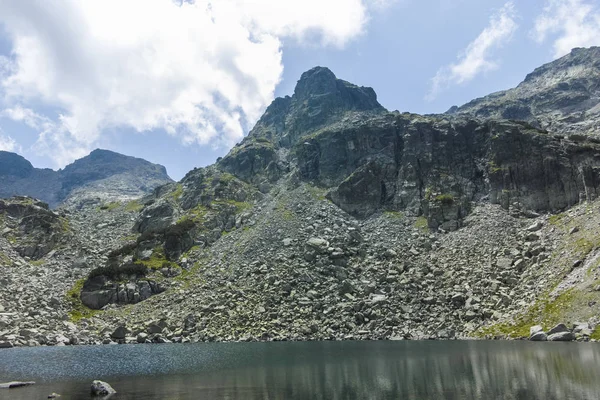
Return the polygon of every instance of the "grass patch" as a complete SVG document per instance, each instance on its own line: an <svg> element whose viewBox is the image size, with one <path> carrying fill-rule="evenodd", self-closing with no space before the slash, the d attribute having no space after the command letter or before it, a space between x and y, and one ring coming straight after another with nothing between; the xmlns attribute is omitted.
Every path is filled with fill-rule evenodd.
<svg viewBox="0 0 600 400"><path fill-rule="evenodd" d="M575 241L574 245L574 249L582 254L582 256L585 256L591 252L595 247L594 243L593 243L589 240L585 238L580 238Z"/></svg>
<svg viewBox="0 0 600 400"><path fill-rule="evenodd" d="M323 189L313 185L307 185L306 187L308 191L315 200L323 201L328 199L326 198L327 190Z"/></svg>
<svg viewBox="0 0 600 400"><path fill-rule="evenodd" d="M559 214L551 215L548 220L551 225L555 225L556 226L560 224L565 215L563 214L565 213L561 213Z"/></svg>
<svg viewBox="0 0 600 400"><path fill-rule="evenodd" d="M443 205L447 205L445 206L451 205L454 203L455 199L453 195L449 194L441 194L435 197L435 199L436 201L441 203Z"/></svg>
<svg viewBox="0 0 600 400"><path fill-rule="evenodd" d="M198 205L192 209L188 210L186 215L182 216L177 222L177 224L182 224L187 222L185 221L190 221L197 224L201 224L205 222L205 218L209 211L208 208L202 205Z"/></svg>
<svg viewBox="0 0 600 400"><path fill-rule="evenodd" d="M66 297L72 308L68 313L71 321L72 322L76 323L85 318L87 319L91 318L101 312L101 310L93 310L87 307L81 302L80 298L80 294L86 279L81 279L76 281L74 285L71 289L67 291Z"/></svg>
<svg viewBox="0 0 600 400"><path fill-rule="evenodd" d="M0 265L3 266L12 266L13 264L12 260L4 253L2 252L0 252Z"/></svg>
<svg viewBox="0 0 600 400"><path fill-rule="evenodd" d="M504 171L504 169L503 168L498 166L494 161L489 161L488 164L489 169L490 173L496 173Z"/></svg>
<svg viewBox="0 0 600 400"><path fill-rule="evenodd" d="M417 218L414 223L414 227L420 230L424 231L428 231L428 222L426 217L425 216L421 216Z"/></svg>
<svg viewBox="0 0 600 400"><path fill-rule="evenodd" d="M222 204L234 206L236 209L236 213L239 213L250 208L252 208L252 204L251 204L247 202L241 202L233 200L225 199L227 200L217 200L213 201L213 204L220 205L218 204L224 205Z"/></svg>
<svg viewBox="0 0 600 400"><path fill-rule="evenodd" d="M46 262L46 260L42 259L38 259L40 260L35 260L30 262L31 265L36 266L41 266L45 264Z"/></svg>
<svg viewBox="0 0 600 400"><path fill-rule="evenodd" d="M183 187L181 184L177 184L175 189L170 195L173 200L177 201L182 197L183 193Z"/></svg>
<svg viewBox="0 0 600 400"><path fill-rule="evenodd" d="M70 232L71 230L71 228L69 220L65 217L59 217L60 227L61 225L61 231L64 233Z"/></svg>
<svg viewBox="0 0 600 400"><path fill-rule="evenodd" d="M118 202L111 202L103 204L99 208L99 210L106 211L112 211L120 207L122 205Z"/></svg>
<svg viewBox="0 0 600 400"><path fill-rule="evenodd" d="M405 217L405 215L403 212L397 211L391 211L387 210L389 211L384 211L384 214L387 216L391 218L397 219L401 219Z"/></svg>
<svg viewBox="0 0 600 400"><path fill-rule="evenodd" d="M120 238L121 241L136 241L139 235L137 234L131 234Z"/></svg>
<svg viewBox="0 0 600 400"><path fill-rule="evenodd" d="M125 206L125 211L128 212L138 212L142 210L144 206L137 200L135 200L128 202Z"/></svg>
<svg viewBox="0 0 600 400"><path fill-rule="evenodd" d="M558 323L569 323L574 321L570 320L572 315L578 318L577 312L585 308L590 308L586 305L590 300L592 295L588 292L581 291L575 288L572 288L565 291L552 300L545 296L541 297L524 313L514 318L512 322L494 324L480 329L473 334L480 337L501 335L513 338L519 338L528 337L530 327L536 325L541 325L546 331L550 329Z"/></svg>
<svg viewBox="0 0 600 400"><path fill-rule="evenodd" d="M180 267L175 263L167 260L163 250L160 246L159 246L154 249L152 254L150 258L146 260L138 260L134 261L133 265L140 267L144 267L144 269L159 270L157 269L173 267L178 268Z"/></svg>

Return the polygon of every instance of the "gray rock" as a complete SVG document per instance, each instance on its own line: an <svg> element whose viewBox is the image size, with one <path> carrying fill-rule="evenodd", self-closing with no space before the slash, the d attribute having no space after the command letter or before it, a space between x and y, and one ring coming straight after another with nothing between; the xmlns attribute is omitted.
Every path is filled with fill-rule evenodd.
<svg viewBox="0 0 600 400"><path fill-rule="evenodd" d="M35 382L31 381L22 382L20 381L11 381L13 382L1 383L0 384L0 389L11 389L23 387L28 386L35 385Z"/></svg>
<svg viewBox="0 0 600 400"><path fill-rule="evenodd" d="M111 337L112 338L116 340L124 340L128 332L125 326L119 326L112 332Z"/></svg>
<svg viewBox="0 0 600 400"><path fill-rule="evenodd" d="M540 325L537 325L530 327L530 336L534 335L535 333L543 331L543 327Z"/></svg>
<svg viewBox="0 0 600 400"><path fill-rule="evenodd" d="M566 325L561 323L559 324L558 324L548 331L548 334L549 336L556 333L570 332L570 331Z"/></svg>
<svg viewBox="0 0 600 400"><path fill-rule="evenodd" d="M115 389L109 384L105 382L98 380L94 380L91 385L91 392L92 396L111 396L117 393Z"/></svg>
<svg viewBox="0 0 600 400"><path fill-rule="evenodd" d="M548 335L548 341L571 341L575 340L575 335L571 332L567 331L565 332L559 332L551 334Z"/></svg>
<svg viewBox="0 0 600 400"><path fill-rule="evenodd" d="M547 341L548 339L548 337L546 333L542 331L538 331L530 335L529 340L532 341Z"/></svg>
<svg viewBox="0 0 600 400"><path fill-rule="evenodd" d="M534 232L538 231L543 227L543 223L541 221L537 221L537 222L533 224L526 228L526 231L530 232Z"/></svg>
<svg viewBox="0 0 600 400"><path fill-rule="evenodd" d="M148 334L143 332L142 332L137 335L136 340L139 343L145 343L148 338Z"/></svg>

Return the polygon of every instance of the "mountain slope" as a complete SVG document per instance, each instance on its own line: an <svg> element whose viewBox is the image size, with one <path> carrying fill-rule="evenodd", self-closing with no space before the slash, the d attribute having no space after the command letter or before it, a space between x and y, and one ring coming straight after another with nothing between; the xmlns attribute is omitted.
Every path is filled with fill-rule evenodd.
<svg viewBox="0 0 600 400"><path fill-rule="evenodd" d="M600 136L600 46L589 48L575 48L568 55L540 67L526 77L524 81L515 88L491 94L482 98L476 99L460 107L452 107L447 113L454 114L465 114L485 118L500 118L526 121L537 127L554 133L587 135L596 137Z"/></svg>
<svg viewBox="0 0 600 400"><path fill-rule="evenodd" d="M600 293L596 282L600 275L599 251L600 141L585 135L548 132L525 121L477 118L468 114L427 116L386 111L377 102L374 90L346 83L326 68L318 67L302 74L293 96L274 100L247 138L213 166L191 170L180 182L162 185L141 200L103 208L83 203L78 207L67 206L63 215L49 213L25 199L12 199L1 210L0 258L12 262L2 281L8 290L0 292L0 303L19 316L52 305L52 311L40 316L41 331L31 332L27 318L0 318L0 341L14 345L69 343L125 343L255 340L313 340L493 337L527 337L530 325L541 324L545 330L562 321L572 328L565 337L589 340L599 336ZM47 219L56 240L48 245L30 239L28 212ZM38 264L39 274L18 300L13 296ZM28 252L26 243L35 243L45 251ZM70 318L63 328L54 321Z"/></svg>
<svg viewBox="0 0 600 400"><path fill-rule="evenodd" d="M34 168L27 160L17 154L6 152L0 152L0 196L5 198L15 195L26 195L46 201L52 208L67 200L76 202L81 200L97 198L103 201L122 198L134 198L142 196L148 193L156 187L171 181L163 166L153 164L144 160L115 153L110 151L97 149L87 156L58 171Z"/></svg>

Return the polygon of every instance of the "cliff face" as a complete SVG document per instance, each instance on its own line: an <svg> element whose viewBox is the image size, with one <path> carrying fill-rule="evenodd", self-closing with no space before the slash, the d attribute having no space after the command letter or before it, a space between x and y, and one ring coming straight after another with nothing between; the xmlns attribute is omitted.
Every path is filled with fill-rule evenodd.
<svg viewBox="0 0 600 400"><path fill-rule="evenodd" d="M58 171L34 168L29 162L17 154L6 152L0 152L0 198L16 195L27 195L47 202L52 208L67 200L75 202L96 198L102 201L111 199L140 197L160 185L171 182L163 166L153 164L141 159L126 156L106 150L94 150L91 154L77 161Z"/></svg>
<svg viewBox="0 0 600 400"><path fill-rule="evenodd" d="M600 46L590 48L575 48L566 56L537 68L526 77L524 81L515 88L495 93L472 101L460 107L452 107L447 114L464 114L487 119L496 118L519 120L526 121L537 127L558 134L600 136Z"/></svg>
<svg viewBox="0 0 600 400"><path fill-rule="evenodd" d="M510 121L506 119L483 121L462 110L455 116L424 116L386 112L378 103L371 88L359 88L339 80L326 68L316 68L302 75L292 98L276 99L247 138L216 165L245 181L257 185L264 193L286 174L317 185L328 190L328 197L342 209L356 216L366 217L379 210L404 211L412 215L426 215L431 228L456 229L469 210L472 202L487 198L493 203L525 212L557 211L576 204L582 200L594 200L598 194L599 168L597 153L600 148L596 139L580 135L564 137L532 126L530 122ZM577 49L566 59L557 60L556 65L545 66L530 75L523 85L535 91L530 97L545 97L548 104L565 103L567 95L555 92L558 71L562 71L570 83L574 79L585 80L588 93L592 86L588 74L576 72L595 67L597 49L592 48L584 56ZM568 90L571 109L589 107L589 98L583 100ZM545 86L550 92L538 94ZM548 100L551 92L555 94L553 101ZM540 89L539 80L546 82Z"/></svg>

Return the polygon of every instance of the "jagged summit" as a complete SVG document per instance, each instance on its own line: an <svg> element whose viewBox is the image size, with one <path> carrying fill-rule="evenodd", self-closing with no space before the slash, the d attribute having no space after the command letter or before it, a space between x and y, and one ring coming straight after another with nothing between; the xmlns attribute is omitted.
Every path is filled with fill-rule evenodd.
<svg viewBox="0 0 600 400"><path fill-rule="evenodd" d="M327 96L335 98L337 105L352 110L382 110L383 108L377 101L377 96L374 90L369 87L361 87L337 78L333 72L325 67L317 66L303 73L298 81L294 91L294 97L298 100L303 100L323 96Z"/></svg>
<svg viewBox="0 0 600 400"><path fill-rule="evenodd" d="M295 142L299 132L306 132L338 119L345 113L354 111L363 112L386 112L385 108L378 103L376 93L372 88L358 86L337 78L333 72L325 67L317 66L303 73L297 83L293 95L275 99L250 133L250 136L265 136L271 140L274 134L288 137L283 141L289 144Z"/></svg>
<svg viewBox="0 0 600 400"><path fill-rule="evenodd" d="M447 112L451 114L467 114L483 118L501 118L527 121L537 127L556 133L596 136L600 135L600 47L574 48L569 54L535 69L515 88L494 93L474 100L460 107L453 107Z"/></svg>
<svg viewBox="0 0 600 400"><path fill-rule="evenodd" d="M293 95L275 99L241 144L233 148L227 156L220 161L219 165L227 171L238 174L246 180L256 182L262 181L264 186L264 176L258 176L256 171L267 171L267 181L275 181L287 167L277 154L277 149L291 149L303 139L330 125L347 119L352 115L362 120L371 116L384 114L388 111L378 103L376 93L372 88L358 86L337 78L332 71L324 67L315 67L302 74L295 88Z"/></svg>

